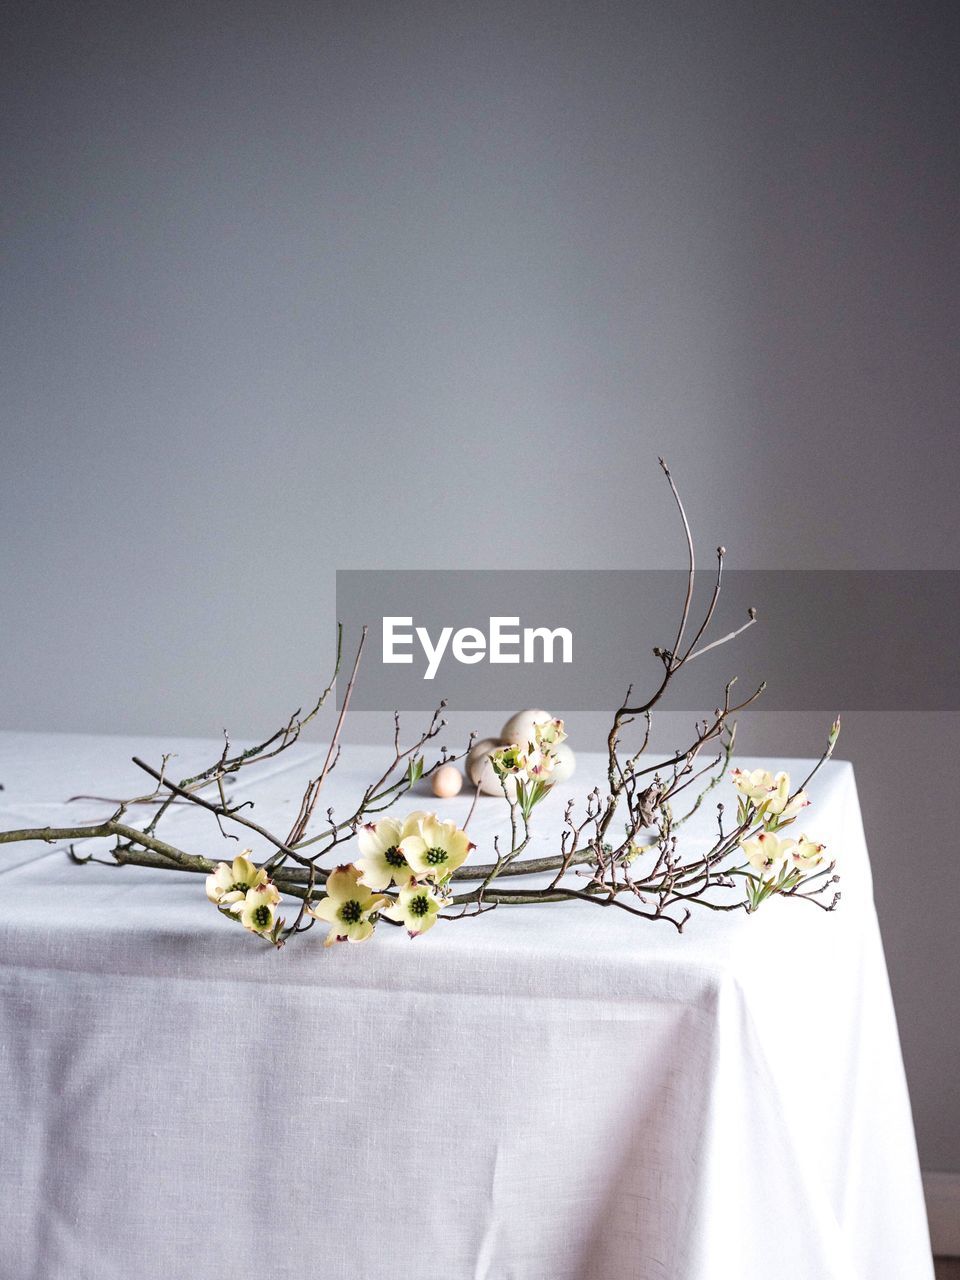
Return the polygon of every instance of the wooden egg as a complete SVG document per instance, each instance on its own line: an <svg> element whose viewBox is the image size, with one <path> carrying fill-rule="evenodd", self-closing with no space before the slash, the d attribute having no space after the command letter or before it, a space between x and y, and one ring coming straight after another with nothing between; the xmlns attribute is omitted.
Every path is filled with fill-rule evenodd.
<svg viewBox="0 0 960 1280"><path fill-rule="evenodd" d="M444 765L435 772L432 777L432 790L434 795L439 798L451 798L455 796L462 790L463 778L459 769L453 765Z"/></svg>
<svg viewBox="0 0 960 1280"><path fill-rule="evenodd" d="M501 735L502 740L508 743L524 746L533 739L535 726L553 718L549 712L541 709L532 708L518 712L505 723Z"/></svg>

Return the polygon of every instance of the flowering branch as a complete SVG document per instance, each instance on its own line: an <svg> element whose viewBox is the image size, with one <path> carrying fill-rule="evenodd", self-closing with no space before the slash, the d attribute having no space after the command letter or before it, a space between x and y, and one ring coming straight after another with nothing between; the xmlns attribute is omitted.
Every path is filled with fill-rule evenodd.
<svg viewBox="0 0 960 1280"><path fill-rule="evenodd" d="M395 716L393 755L342 818L329 807L318 829L311 830L326 780L339 763L342 734L367 638L364 627L323 764L303 791L296 818L284 837L255 821L248 813L252 800L237 801L229 794L242 772L287 751L324 706L341 671L343 635L338 625L334 675L305 715L299 709L261 743L234 753L227 735L218 758L198 773L175 781L168 774L169 755L156 767L135 756L133 763L156 784L151 792L114 803L114 812L102 822L1 832L0 844L27 841L68 844L72 860L185 871L206 876L206 893L222 916L278 947L322 921L328 926L326 945L367 940L381 918L403 926L413 938L429 932L437 920L479 915L496 907L578 901L670 923L681 932L696 905L715 912L756 911L773 896L804 899L830 912L840 900L834 861L827 862L822 844L784 834L810 802L805 789L833 751L841 723L834 722L821 758L797 788L783 772L730 770L738 715L762 695L764 684L739 702L733 702L734 677L711 716L696 722L689 747L652 763L646 763L654 710L684 665L735 638L758 620L752 607L744 624L718 639L705 642L721 594L725 548L718 546L711 598L695 629L691 623L697 560L691 526L671 472L660 459L681 523L689 564L674 644L653 649L664 670L646 700L634 700L632 687L614 714L607 740L606 788L593 788L579 809L572 799L566 807L555 854L525 859L538 806L554 790L565 731L562 721L539 715L520 735L524 740L499 747L489 755L509 813L509 838L493 840L493 861L472 862L473 845L463 828L421 810L395 817L390 811L416 784L470 753L475 735L458 755L441 750L429 766L425 757L445 724L442 701L421 733L403 747L399 714ZM173 805L190 805L214 817L222 838L238 842L238 830L262 838L274 851L260 867L243 850L228 862L181 850L156 834ZM737 795L735 821L727 826L725 803L717 803L717 836L707 853L684 857L677 833L728 775ZM644 722L641 744L629 755L620 748L625 729L639 718ZM79 840L112 840L108 858L76 852ZM550 877L545 884L512 888L499 883L517 875ZM290 925L279 914L283 895L300 902ZM341 845L356 841L356 861L334 864ZM153 810L141 827L126 818L134 807Z"/></svg>

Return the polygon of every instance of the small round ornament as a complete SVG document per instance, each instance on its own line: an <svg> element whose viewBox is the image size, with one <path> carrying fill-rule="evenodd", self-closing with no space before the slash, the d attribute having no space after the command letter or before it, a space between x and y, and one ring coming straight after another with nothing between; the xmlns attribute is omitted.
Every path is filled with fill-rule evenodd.
<svg viewBox="0 0 960 1280"><path fill-rule="evenodd" d="M451 798L455 796L461 791L463 783L463 777L460 771L456 766L448 764L441 767L432 775L432 790L434 795L439 798Z"/></svg>

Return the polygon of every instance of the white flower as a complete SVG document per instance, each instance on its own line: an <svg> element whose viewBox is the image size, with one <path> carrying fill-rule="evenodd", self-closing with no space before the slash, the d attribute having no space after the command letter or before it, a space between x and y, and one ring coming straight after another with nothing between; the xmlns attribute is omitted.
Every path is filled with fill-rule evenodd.
<svg viewBox="0 0 960 1280"><path fill-rule="evenodd" d="M788 859L795 842L765 831L754 838L742 840L740 846L752 867L763 872L777 872Z"/></svg>
<svg viewBox="0 0 960 1280"><path fill-rule="evenodd" d="M365 824L357 833L358 847L362 856L356 860L356 865L361 874L362 883L377 891L387 889L392 882L401 887L410 879L413 873L400 846L403 839L417 832L420 821L428 816L425 812L414 812L402 821L392 818L385 818L374 824Z"/></svg>
<svg viewBox="0 0 960 1280"><path fill-rule="evenodd" d="M795 818L804 807L808 806L811 802L805 791L801 790L793 797L777 815L779 824L784 826L787 821Z"/></svg>
<svg viewBox="0 0 960 1280"><path fill-rule="evenodd" d="M497 774L501 778L508 775L520 775L525 773L526 767L526 760L525 753L519 745L511 744L499 748L490 754L490 759Z"/></svg>
<svg viewBox="0 0 960 1280"><path fill-rule="evenodd" d="M567 735L564 729L564 721L558 718L535 724L535 741L537 746L554 746L566 740Z"/></svg>
<svg viewBox="0 0 960 1280"><path fill-rule="evenodd" d="M323 945L330 946L339 941L360 942L368 938L374 931L374 921L370 918L390 899L382 895L372 893L369 887L362 884L360 871L352 863L338 867L329 874L326 884L326 896L314 907L308 909L310 914L319 921L328 922L331 926Z"/></svg>
<svg viewBox="0 0 960 1280"><path fill-rule="evenodd" d="M463 863L474 846L464 831L458 828L453 821L441 821L435 814L417 815L416 831L402 838L399 846L416 879L440 879L456 869Z"/></svg>
<svg viewBox="0 0 960 1280"><path fill-rule="evenodd" d="M810 840L805 836L801 836L790 851L789 858L792 866L806 874L819 868L824 862L824 845Z"/></svg>
<svg viewBox="0 0 960 1280"><path fill-rule="evenodd" d="M553 771L556 764L556 755L548 748L532 747L525 755L525 773L530 780L539 779L543 781L548 780Z"/></svg>
<svg viewBox="0 0 960 1280"><path fill-rule="evenodd" d="M784 825L810 803L805 791L800 790L791 799L789 773L779 771L773 780L773 789L766 799L764 813L777 816L779 825Z"/></svg>
<svg viewBox="0 0 960 1280"><path fill-rule="evenodd" d="M762 769L747 771L736 768L731 772L731 778L735 786L747 799L752 800L755 804L759 804L766 800L776 788L773 776L769 771Z"/></svg>
<svg viewBox="0 0 960 1280"><path fill-rule="evenodd" d="M403 924L412 938L429 930L436 922L442 902L434 886L429 884L420 884L412 880L399 893L396 903L383 911L384 916Z"/></svg>
<svg viewBox="0 0 960 1280"><path fill-rule="evenodd" d="M782 771L774 775L763 769L748 771L734 769L731 775L734 784L746 800L752 802L757 811L757 816L766 819L771 827L780 827L793 820L801 810L810 803L805 791L800 790L791 798L789 773Z"/></svg>
<svg viewBox="0 0 960 1280"><path fill-rule="evenodd" d="M543 782L547 782L557 763L557 757L551 746L545 743L530 743L526 747L516 744L511 744L500 748L492 753L490 757L497 775L503 779L515 778L520 783L539 780Z"/></svg>
<svg viewBox="0 0 960 1280"><path fill-rule="evenodd" d="M222 862L218 863L213 873L206 877L205 888L208 899L219 905L228 905L241 901L249 890L266 885L269 881L268 873L262 868L257 868L246 855L250 853L249 849L243 851L232 863Z"/></svg>
<svg viewBox="0 0 960 1280"><path fill-rule="evenodd" d="M280 900L280 895L275 885L267 881L265 885L250 889L241 902L236 903L229 909L234 913L239 915L240 922L248 929L259 934L269 934L275 923L275 906Z"/></svg>

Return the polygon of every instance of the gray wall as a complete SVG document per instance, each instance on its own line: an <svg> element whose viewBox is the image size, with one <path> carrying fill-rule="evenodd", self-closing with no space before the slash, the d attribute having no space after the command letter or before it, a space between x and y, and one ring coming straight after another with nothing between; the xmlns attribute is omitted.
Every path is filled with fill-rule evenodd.
<svg viewBox="0 0 960 1280"><path fill-rule="evenodd" d="M108 4L11 6L4 44L3 466L0 470L0 712L5 727L161 733L257 732L311 689L330 659L336 567L648 567L681 562L654 457L667 453L707 546L723 539L739 567L958 567L957 195L958 13L955 4L604 4ZM844 750L857 764L925 1166L960 1170L960 1019L957 1015L956 716L849 716ZM758 713L742 733L747 750L813 751L823 726Z"/></svg>

